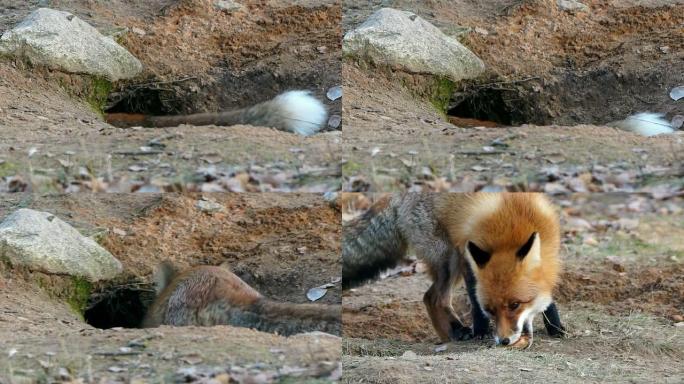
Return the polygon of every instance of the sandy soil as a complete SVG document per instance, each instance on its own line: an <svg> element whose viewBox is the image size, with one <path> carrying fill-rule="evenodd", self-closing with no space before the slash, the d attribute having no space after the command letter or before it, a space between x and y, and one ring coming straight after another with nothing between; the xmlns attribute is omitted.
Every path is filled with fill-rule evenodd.
<svg viewBox="0 0 684 384"><path fill-rule="evenodd" d="M164 129L125 130L108 126L94 109L92 95L93 82L83 76L62 74L3 58L0 62L0 126L4 134L0 149L0 187L7 190L60 191L84 190L130 192L145 186L157 190L202 190L204 169L210 167L223 175L246 173L252 176L251 187L212 186L213 190L269 190L315 192L339 190L339 129L306 138L261 127L183 127ZM70 11L95 25L104 33L120 33L122 43L144 63L144 72L139 78L115 84L107 100L97 101L113 112L141 112L153 114L173 114L223 110L246 106L268 99L287 89L308 89L325 102L331 114L341 114L341 100L331 101L324 96L329 88L341 84L339 26L341 7L334 2L289 2L245 1L243 11L228 13L215 9L212 1L198 0L134 2L124 1L101 2L77 0L48 2L51 7ZM38 5L38 1L4 1L0 1L0 32L10 28Z"/></svg>
<svg viewBox="0 0 684 384"><path fill-rule="evenodd" d="M558 182L571 191L630 191L647 189L658 184L679 185L683 174L681 153L684 143L681 131L674 135L646 138L604 126L608 122L625 118L631 113L649 111L666 113L668 119L684 112L684 105L670 99L668 93L671 88L683 83L682 44L684 32L678 22L684 14L684 4L680 1L643 1L627 3L614 1L587 1L592 13L572 15L558 10L554 1L502 1L482 2L460 1L409 2L396 0L381 5L414 11L434 23L447 33L456 36L486 62L487 72L481 78L457 85L446 105L447 113L487 121L454 125L433 106L434 80L424 75L401 73L388 68L378 68L347 58L343 64L345 134L343 138L343 190L384 191L414 189L469 191L487 187L555 191L556 184L546 188L546 184ZM347 0L343 21L345 31L358 24L381 4ZM566 180L584 176L589 182L575 183Z"/></svg>
<svg viewBox="0 0 684 384"><path fill-rule="evenodd" d="M563 207L562 214L564 272L556 296L562 319L569 330L569 337L556 340L547 336L539 319L533 347L526 352L493 347L491 340L448 343L444 352L435 352L437 339L422 303L422 296L431 283L426 273L403 273L343 293L344 344L343 348L344 382L358 382L364 376L366 382L408 383L413 382L490 382L494 374L500 382L540 381L548 382L647 382L656 376L659 382L676 383L683 379L681 329L684 312L683 250L682 199L660 201L633 195L609 194L590 194L555 200ZM465 321L469 321L469 304L463 288L459 286L453 306Z"/></svg>
<svg viewBox="0 0 684 384"><path fill-rule="evenodd" d="M151 297L151 269L162 260L170 260L181 268L192 265L225 263L238 275L266 296L290 302L307 302L306 290L334 281L341 276L339 257L339 207L314 194L265 194L141 194L73 194L57 196L5 195L0 201L0 217L19 207L47 210L63 218L85 234L94 236L124 264L124 273L114 281L94 285L85 306L86 320L92 317L91 308L97 306L106 315L124 322L142 314ZM87 325L68 299L75 287L69 278L13 269L3 264L0 272L0 357L0 382L23 382L60 380L62 373L88 382L106 380L113 382L192 381L227 371L235 378L240 368L266 382L298 376L326 380L339 376L341 338L322 334L306 334L287 338L255 331L230 327L137 329L120 327L104 330ZM214 200L225 208L225 212L210 214L201 211L194 206L201 197ZM325 303L341 303L339 283L318 301Z"/></svg>

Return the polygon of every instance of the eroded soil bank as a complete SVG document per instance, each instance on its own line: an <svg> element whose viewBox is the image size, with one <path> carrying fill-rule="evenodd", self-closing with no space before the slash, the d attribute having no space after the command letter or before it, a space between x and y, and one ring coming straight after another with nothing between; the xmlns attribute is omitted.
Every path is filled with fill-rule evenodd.
<svg viewBox="0 0 684 384"><path fill-rule="evenodd" d="M12 268L4 263L0 275L0 352L0 382L49 382L69 376L73 380L120 382L182 382L217 376L219 380L234 379L247 375L260 382L302 378L328 380L339 376L341 338L323 334L308 334L286 337L233 327L164 327L153 329L135 329L135 319L139 320L152 298L151 271L161 260L168 260L181 267L226 263L236 274L267 297L305 304L307 290L337 280L341 275L339 256L339 206L313 194L266 194L140 194L74 194L57 196L5 195L0 201L0 217L20 207L49 211L73 225L82 233L97 238L98 242L122 262L125 271L115 280L91 285L68 277L54 276ZM200 198L209 199L223 207L224 211L210 214L197 208ZM319 302L341 303L340 287L336 283ZM99 329L84 322L83 311L90 322L99 315L110 320L106 329Z"/></svg>

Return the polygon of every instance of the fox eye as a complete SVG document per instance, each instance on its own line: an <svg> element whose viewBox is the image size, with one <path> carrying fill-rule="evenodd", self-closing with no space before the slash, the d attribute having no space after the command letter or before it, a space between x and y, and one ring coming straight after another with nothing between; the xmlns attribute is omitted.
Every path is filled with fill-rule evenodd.
<svg viewBox="0 0 684 384"><path fill-rule="evenodd" d="M519 308L520 304L519 302L514 302L510 304L509 305L509 310L513 311Z"/></svg>

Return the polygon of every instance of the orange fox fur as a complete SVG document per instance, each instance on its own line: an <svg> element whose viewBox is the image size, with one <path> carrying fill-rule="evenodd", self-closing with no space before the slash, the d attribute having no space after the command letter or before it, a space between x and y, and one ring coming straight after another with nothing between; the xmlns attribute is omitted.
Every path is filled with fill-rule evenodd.
<svg viewBox="0 0 684 384"><path fill-rule="evenodd" d="M437 333L442 341L488 335L490 318L496 322L496 342L505 345L527 346L531 343L532 320L536 314L544 312L547 329L553 335L562 334L563 329L551 296L558 279L560 265L558 256L560 240L558 217L556 210L544 195L531 193L410 194L394 195L380 200L363 215L343 227L343 286L349 287L373 277L383 269L395 265L411 247L427 266L434 283L424 296L424 302ZM451 306L452 287L464 276L472 305L473 329L465 328Z"/></svg>
<svg viewBox="0 0 684 384"><path fill-rule="evenodd" d="M266 332L278 333L284 335L313 331L321 331L339 335L341 326L340 305L308 304L300 304L277 302L264 297L225 267L213 266L201 266L192 268L179 274L168 264L162 264L154 277L157 281L159 294L149 310L143 322L143 327L155 327L161 325L187 326L192 325L198 326L229 325L252 328Z"/></svg>

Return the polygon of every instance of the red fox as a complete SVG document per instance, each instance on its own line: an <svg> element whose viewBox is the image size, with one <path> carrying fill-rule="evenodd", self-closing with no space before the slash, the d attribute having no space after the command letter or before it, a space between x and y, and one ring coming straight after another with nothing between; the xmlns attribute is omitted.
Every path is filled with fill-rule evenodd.
<svg viewBox="0 0 684 384"><path fill-rule="evenodd" d="M340 335L341 331L341 310L339 305L282 303L267 299L226 268L221 266L199 266L180 273L169 263L162 263L154 274L158 295L148 311L142 325L145 328L163 325L186 326L201 326L228 325L251 328L266 332L276 333L286 336L302 332L319 331Z"/></svg>
<svg viewBox="0 0 684 384"><path fill-rule="evenodd" d="M177 126L181 124L226 126L238 124L248 124L258 126L265 126L306 136L312 135L322 129L327 120L327 112L324 105L307 91L298 90L285 92L270 100L243 109L214 113L201 113L189 115L157 116L149 116L141 114L127 114L113 113L106 116L107 123L121 127L128 127L136 125L150 127L162 127Z"/></svg>
<svg viewBox="0 0 684 384"><path fill-rule="evenodd" d="M543 194L527 193L420 194L410 193L402 195L393 195L380 199L364 214L343 226L343 288L349 288L375 277L383 270L392 267L405 256L410 246L425 263L434 283L424 295L424 302L434 327L442 341L469 339L473 337L484 337L490 334L489 319L495 322L495 340L497 344L519 348L530 347L532 340L534 315L543 312L545 326L550 335L561 336L565 333L552 297L552 292L557 284L560 266L558 255L560 243L558 215L552 205ZM452 308L452 287L463 278L472 307L473 329L465 327Z"/></svg>

